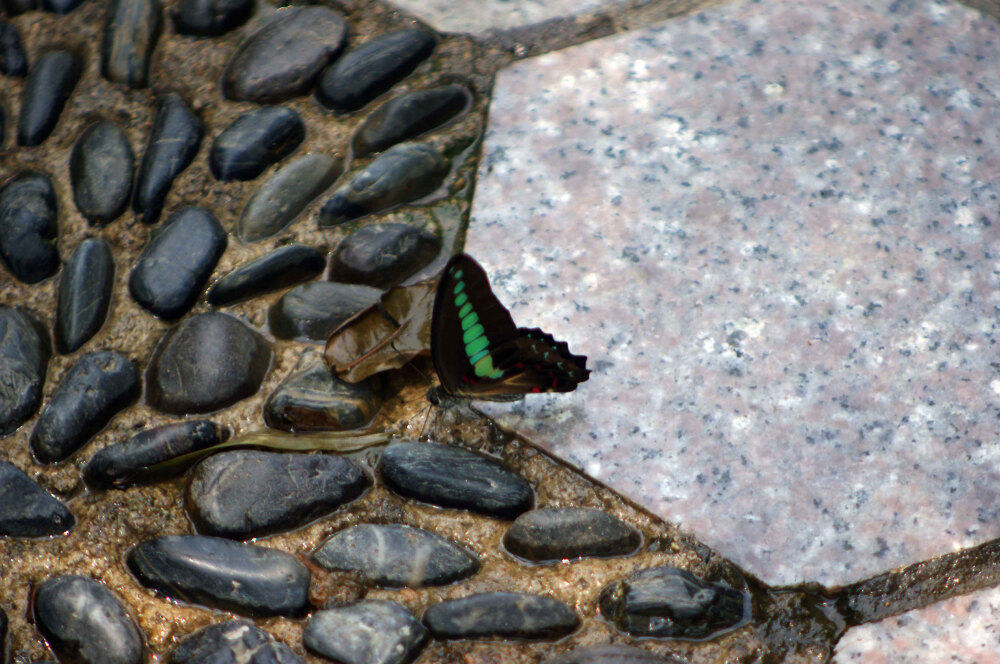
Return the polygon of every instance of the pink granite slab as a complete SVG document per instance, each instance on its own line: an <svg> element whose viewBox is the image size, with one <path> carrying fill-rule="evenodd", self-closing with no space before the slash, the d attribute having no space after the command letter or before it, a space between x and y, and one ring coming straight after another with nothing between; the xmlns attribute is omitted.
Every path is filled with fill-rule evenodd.
<svg viewBox="0 0 1000 664"><path fill-rule="evenodd" d="M523 62L501 74L497 82L467 248L489 270L498 294L521 325L543 327L589 357L594 375L575 392L489 407L492 414L657 513L675 522L770 584L842 584L1000 536L1000 32L995 21L954 2L743 2Z"/></svg>

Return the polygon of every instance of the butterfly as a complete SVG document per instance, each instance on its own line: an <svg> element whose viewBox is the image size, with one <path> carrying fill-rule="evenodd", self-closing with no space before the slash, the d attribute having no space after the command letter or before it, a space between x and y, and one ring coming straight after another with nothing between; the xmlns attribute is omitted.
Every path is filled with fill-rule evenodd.
<svg viewBox="0 0 1000 664"><path fill-rule="evenodd" d="M585 356L571 354L566 342L557 341L539 328L517 328L510 314L493 293L486 273L478 263L465 253L452 257L442 273L435 297L431 326L431 346L433 365L442 385L428 396L436 404L442 396L499 401L517 400L529 393L572 391L589 377Z"/></svg>

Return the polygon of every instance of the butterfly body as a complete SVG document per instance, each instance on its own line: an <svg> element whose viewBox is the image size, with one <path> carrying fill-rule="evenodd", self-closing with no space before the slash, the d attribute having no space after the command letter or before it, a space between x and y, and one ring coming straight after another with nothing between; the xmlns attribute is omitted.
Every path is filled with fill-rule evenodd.
<svg viewBox="0 0 1000 664"><path fill-rule="evenodd" d="M507 310L492 293L485 271L469 255L459 254L451 259L443 271L435 298L432 320L431 344L434 366L441 382L440 392L429 396L433 402L443 395L458 398L504 401L517 400L529 393L572 391L589 377L585 356L573 355L566 344L537 328L517 328Z"/></svg>

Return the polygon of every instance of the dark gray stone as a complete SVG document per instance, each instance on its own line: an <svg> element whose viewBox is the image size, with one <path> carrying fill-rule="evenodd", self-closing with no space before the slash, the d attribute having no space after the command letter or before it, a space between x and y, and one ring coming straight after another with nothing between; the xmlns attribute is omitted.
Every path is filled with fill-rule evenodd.
<svg viewBox="0 0 1000 664"><path fill-rule="evenodd" d="M132 477L143 468L192 452L213 446L225 440L227 432L213 422L206 420L191 420L161 426L141 431L124 442L110 445L97 452L84 468L84 478L89 485L103 488L126 487L133 484ZM183 471L186 467L177 470Z"/></svg>
<svg viewBox="0 0 1000 664"><path fill-rule="evenodd" d="M1 3L8 16L12 17L25 12L39 10L48 12L59 15L68 14L84 3L84 0L3 0Z"/></svg>
<svg viewBox="0 0 1000 664"><path fill-rule="evenodd" d="M562 637L574 631L579 624L579 619L570 607L562 602L543 596L519 593L496 592L479 594L443 602L428 608L423 615L423 622L437 639L463 639L483 637L498 637L532 639L553 639Z"/></svg>
<svg viewBox="0 0 1000 664"><path fill-rule="evenodd" d="M344 185L338 189L322 208L319 221L321 228L335 226L371 213L416 200L436 190L443 182L449 171L449 161L432 147L420 144L404 143L390 148Z"/></svg>
<svg viewBox="0 0 1000 664"><path fill-rule="evenodd" d="M91 125L82 133L73 148L70 159L70 178L73 188L75 202L81 213L93 224L104 225L113 221L125 211L129 201L134 173L134 154L125 133L115 123L103 121Z"/></svg>
<svg viewBox="0 0 1000 664"><path fill-rule="evenodd" d="M187 207L174 212L163 226L155 232L139 257L130 275L129 288L132 297L142 306L158 317L168 320L179 318L191 308L201 293L226 247L228 236L216 218L206 209L199 207Z"/></svg>
<svg viewBox="0 0 1000 664"><path fill-rule="evenodd" d="M6 111L4 107L0 104L0 150L2 150L6 136L6 126L7 122L6 117Z"/></svg>
<svg viewBox="0 0 1000 664"><path fill-rule="evenodd" d="M274 304L269 313L270 331L277 337L287 339L325 341L331 332L348 318L379 300L382 291L370 287L326 282L313 282L293 288Z"/></svg>
<svg viewBox="0 0 1000 664"><path fill-rule="evenodd" d="M635 552L642 540L639 532L610 514L598 509L565 507L533 510L520 515L511 526L504 538L504 546L509 552L534 562L558 561L571 558L621 556Z"/></svg>
<svg viewBox="0 0 1000 664"><path fill-rule="evenodd" d="M33 612L35 624L52 649L62 661L70 661L82 664L137 664L143 661L144 648L142 635L115 595L103 584L88 577L73 575L64 575L48 579L38 586L34 595Z"/></svg>
<svg viewBox="0 0 1000 664"><path fill-rule="evenodd" d="M369 582L388 587L408 587L412 588L443 585L469 577L479 570L479 561L477 556L463 547L431 531L397 524L360 524L338 532L322 544L313 555L313 560L326 569L358 572Z"/></svg>
<svg viewBox="0 0 1000 664"><path fill-rule="evenodd" d="M289 378L272 393L264 407L264 416L268 427L289 431L314 431L335 430L339 431L363 428L372 421L382 407L383 399L383 386L380 377L376 376L353 384L340 380L323 364Z"/></svg>
<svg viewBox="0 0 1000 664"><path fill-rule="evenodd" d="M454 446L412 442L390 445L383 453L377 467L387 486L398 494L432 504L468 510L501 519L511 519L531 508L533 501L532 489L527 482L492 458ZM460 474L454 471L460 467Z"/></svg>
<svg viewBox="0 0 1000 664"><path fill-rule="evenodd" d="M405 93L386 102L370 114L358 128L353 141L355 157L363 157L375 152L380 152L398 143L411 139L441 126L470 107L473 97L469 89L457 83L436 88Z"/></svg>
<svg viewBox="0 0 1000 664"><path fill-rule="evenodd" d="M28 71L28 62L19 33L14 25L0 19L0 73L15 77L24 77Z"/></svg>
<svg viewBox="0 0 1000 664"><path fill-rule="evenodd" d="M309 280L321 274L325 268L326 262L324 254L316 249L301 245L289 245L264 255L234 270L217 281L209 290L206 297L207 301L214 306L222 306L301 283Z"/></svg>
<svg viewBox="0 0 1000 664"><path fill-rule="evenodd" d="M667 566L639 570L625 579L608 584L600 593L599 602L600 612L620 629L635 636L665 638L706 639L744 624L749 618L748 597L727 585L705 581L684 570Z"/></svg>
<svg viewBox="0 0 1000 664"><path fill-rule="evenodd" d="M213 455L200 463L193 473L186 497L188 512L200 533L238 539L264 536L297 527L331 513L341 506L357 498L370 485L367 476L350 460L335 455L278 453L253 450L234 450Z"/></svg>
<svg viewBox="0 0 1000 664"><path fill-rule="evenodd" d="M71 353L79 348L96 334L104 323L111 301L114 272L114 263L110 248L102 237L86 238L76 249L64 267L60 279L54 334L56 347L60 353Z"/></svg>
<svg viewBox="0 0 1000 664"><path fill-rule="evenodd" d="M221 132L213 143L209 157L210 170L219 181L242 180L252 180L262 173L272 164L276 163L293 152L305 139L305 126L298 112L289 107L272 106L257 109L240 116Z"/></svg>
<svg viewBox="0 0 1000 664"><path fill-rule="evenodd" d="M208 626L185 639L169 654L168 664L302 664L302 660L284 644L277 641L266 632L246 621L238 620Z"/></svg>
<svg viewBox="0 0 1000 664"><path fill-rule="evenodd" d="M178 33L198 37L209 37L220 36L244 24L252 14L255 0L182 0L173 14L174 27Z"/></svg>
<svg viewBox="0 0 1000 664"><path fill-rule="evenodd" d="M234 100L267 103L279 102L304 93L310 89L324 68L338 53L346 40L347 26L342 16L333 10L319 6L299 6L281 10L262 28L245 40L228 64L223 77L224 96Z"/></svg>
<svg viewBox="0 0 1000 664"><path fill-rule="evenodd" d="M684 661L669 655L661 656L639 648L616 644L614 645L599 645L580 648L553 659L546 660L545 664L688 664Z"/></svg>
<svg viewBox="0 0 1000 664"><path fill-rule="evenodd" d="M56 197L51 180L44 174L32 172L17 175L0 190L0 252L7 266L16 278L30 284L39 282L53 275L58 270L60 260L56 245L58 231Z"/></svg>
<svg viewBox="0 0 1000 664"><path fill-rule="evenodd" d="M332 255L331 266L331 279L345 283L357 283L384 289L397 285L430 263L441 252L442 242L440 237L422 228L402 223L385 223L364 226L346 237L336 248Z"/></svg>
<svg viewBox="0 0 1000 664"><path fill-rule="evenodd" d="M35 60L34 65L30 68L25 88L17 130L18 144L29 147L41 144L52 132L66 103L82 74L83 62L76 54L65 50L56 50L44 53Z"/></svg>
<svg viewBox="0 0 1000 664"><path fill-rule="evenodd" d="M197 535L176 535L161 537L144 543L129 551L126 564L142 584L174 599L187 601L252 617L283 616L302 616L307 610L310 573L294 556L274 549L235 542L227 539Z"/></svg>
<svg viewBox="0 0 1000 664"><path fill-rule="evenodd" d="M142 88L147 85L151 58L161 31L162 9L159 0L108 0L101 55L101 75L110 81L134 88Z"/></svg>
<svg viewBox="0 0 1000 664"><path fill-rule="evenodd" d="M59 15L64 15L73 11L82 4L86 0L41 0L41 9Z"/></svg>
<svg viewBox="0 0 1000 664"><path fill-rule="evenodd" d="M7 307L0 307L0 436L5 436L13 432L36 412L41 401L44 381L51 349L47 332L32 315Z"/></svg>
<svg viewBox="0 0 1000 664"><path fill-rule="evenodd" d="M429 57L437 43L436 35L421 29L406 29L385 34L348 51L324 71L316 92L317 99L326 107L344 113L360 109L414 71L419 64Z"/></svg>
<svg viewBox="0 0 1000 664"><path fill-rule="evenodd" d="M147 402L159 411L175 414L204 413L222 409L255 394L271 366L272 351L263 337L235 318L220 313L206 313L187 319L166 332L156 348L147 370Z"/></svg>
<svg viewBox="0 0 1000 664"><path fill-rule="evenodd" d="M27 537L39 537L57 535L67 532L75 525L75 519L65 505L38 485L19 469L6 461L0 461L0 536Z"/></svg>
<svg viewBox="0 0 1000 664"><path fill-rule="evenodd" d="M84 445L106 425L119 412L137 399L141 391L140 379L131 361L122 354L112 351L95 351L83 355L66 374L39 417L30 438L30 445L36 459L41 463L53 463L67 458Z"/></svg>
<svg viewBox="0 0 1000 664"><path fill-rule="evenodd" d="M192 161L196 155L203 135L203 128L200 120L179 95L168 93L159 98L155 117L138 173L132 207L143 223L150 224L158 220L166 197L174 180Z"/></svg>
<svg viewBox="0 0 1000 664"><path fill-rule="evenodd" d="M315 612L307 623L303 635L303 642L306 648L323 656L344 664L407 664L415 659L427 640L427 630L408 610L392 601L382 600L365 600L352 605Z"/></svg>
<svg viewBox="0 0 1000 664"><path fill-rule="evenodd" d="M282 230L301 214L307 205L330 187L343 171L342 159L319 154L313 154L300 157L286 164L270 176L250 198L237 223L237 234L243 242L255 242L276 234Z"/></svg>

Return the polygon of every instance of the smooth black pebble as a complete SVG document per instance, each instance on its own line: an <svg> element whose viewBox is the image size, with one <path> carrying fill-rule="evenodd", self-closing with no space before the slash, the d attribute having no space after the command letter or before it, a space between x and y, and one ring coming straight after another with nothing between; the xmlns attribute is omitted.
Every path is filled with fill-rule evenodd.
<svg viewBox="0 0 1000 664"><path fill-rule="evenodd" d="M181 0L172 15L175 28L179 34L201 37L211 37L220 36L244 24L252 14L255 0Z"/></svg>
<svg viewBox="0 0 1000 664"><path fill-rule="evenodd" d="M270 309L269 318L271 332L277 337L287 339L325 341L332 331L348 318L378 301L381 295L380 290L364 286L323 282L313 282L295 287L279 299Z"/></svg>
<svg viewBox="0 0 1000 664"><path fill-rule="evenodd" d="M0 461L0 536L27 537L38 537L58 535L68 531L74 526L75 520L66 506L54 496L39 486L17 467L5 461Z"/></svg>
<svg viewBox="0 0 1000 664"><path fill-rule="evenodd" d="M72 52L64 50L57 50L44 53L38 57L30 68L23 97L17 132L18 145L30 147L40 145L51 133L55 127L62 111L82 73L83 65L81 58Z"/></svg>
<svg viewBox="0 0 1000 664"><path fill-rule="evenodd" d="M52 649L62 661L71 661L83 664L138 664L143 661L144 647L141 633L116 596L103 584L91 578L77 575L65 575L47 579L36 588L33 605L34 622Z"/></svg>
<svg viewBox="0 0 1000 664"><path fill-rule="evenodd" d="M264 337L235 318L221 313L207 313L188 318L166 332L155 349L146 372L147 387L146 398L150 405L160 411L175 414L204 413L219 410L255 394L270 368L272 352Z"/></svg>
<svg viewBox="0 0 1000 664"><path fill-rule="evenodd" d="M454 446L427 443L405 442L391 445L383 452L378 465L379 472L388 487L398 494L435 505L464 509L501 519L512 519L532 507L533 495L530 485L522 478L492 458Z"/></svg>
<svg viewBox="0 0 1000 664"><path fill-rule="evenodd" d="M566 507L533 510L520 515L511 526L504 538L504 546L510 552L532 562L560 561L572 558L622 556L635 552L641 542L641 537L638 531L615 517L599 509Z"/></svg>
<svg viewBox="0 0 1000 664"><path fill-rule="evenodd" d="M205 627L186 638L171 652L167 660L169 664L302 664L302 660L288 647L251 623L243 620L234 620Z"/></svg>
<svg viewBox="0 0 1000 664"><path fill-rule="evenodd" d="M427 609L421 619L435 637L441 639L463 639L485 637L498 637L532 639L556 639L573 632L579 624L579 619L570 607L564 603L544 596L520 593L497 592L479 594L442 602Z"/></svg>
<svg viewBox="0 0 1000 664"><path fill-rule="evenodd" d="M414 71L419 64L429 57L437 43L436 36L425 30L413 28L390 32L348 51L324 71L316 90L317 99L326 107L339 112L350 112L361 108Z"/></svg>
<svg viewBox="0 0 1000 664"><path fill-rule="evenodd" d="M5 263L15 277L26 283L33 284L52 276L59 268L60 259L56 245L58 230L58 214L55 191L49 177L41 173L27 172L16 176L0 190L0 251Z"/></svg>
<svg viewBox="0 0 1000 664"><path fill-rule="evenodd" d="M209 156L209 164L213 176L220 181L241 180L251 180L263 173L270 165L276 163L293 152L305 139L305 126L298 112L287 106L271 106L253 110L239 117L223 130L213 142Z"/></svg>
<svg viewBox="0 0 1000 664"><path fill-rule="evenodd" d="M380 152L396 144L413 138L441 126L470 107L473 97L468 88L459 84L451 84L440 87L406 93L387 101L370 114L358 128L353 139L354 156L363 157L375 152Z"/></svg>
<svg viewBox="0 0 1000 664"><path fill-rule="evenodd" d="M322 273L325 268L326 259L323 253L316 249L302 245L289 245L275 250L256 259L236 269L219 279L209 290L206 297L207 301L214 306L222 306L301 283L314 278Z"/></svg>
<svg viewBox="0 0 1000 664"><path fill-rule="evenodd" d="M42 393L48 362L51 355L51 347L47 331L33 315L8 307L0 307L0 436L5 436L13 432L36 412L42 399Z"/></svg>
<svg viewBox="0 0 1000 664"><path fill-rule="evenodd" d="M315 612L306 624L303 636L303 642L307 649L343 664L406 664L414 660L427 641L427 629L406 609L391 600L363 600L351 605Z"/></svg>
<svg viewBox="0 0 1000 664"><path fill-rule="evenodd" d="M81 5L86 0L5 0L1 3L8 16L12 17L29 11L40 10L59 15L67 14L71 12Z"/></svg>
<svg viewBox="0 0 1000 664"><path fill-rule="evenodd" d="M380 377L374 376L357 383L348 383L340 379L323 364L292 376L278 387L269 397L264 407L265 421L270 428L297 432L334 430L339 431L364 428L377 415L383 404L383 384Z"/></svg>
<svg viewBox="0 0 1000 664"><path fill-rule="evenodd" d="M113 122L101 121L90 126L81 134L71 153L69 172L77 208L92 224L104 225L114 220L124 212L130 199L134 170L134 154L124 131Z"/></svg>
<svg viewBox="0 0 1000 664"><path fill-rule="evenodd" d="M305 93L310 89L325 67L338 53L346 40L347 27L343 17L337 12L323 6L298 6L278 10L266 25L245 40L229 62L223 75L223 89L226 97L233 100L266 103L279 102Z"/></svg>
<svg viewBox="0 0 1000 664"><path fill-rule="evenodd" d="M64 354L74 352L95 335L104 323L111 301L114 272L114 263L110 248L102 237L87 238L78 246L65 265L60 277L54 334L57 351Z"/></svg>
<svg viewBox="0 0 1000 664"><path fill-rule="evenodd" d="M14 25L6 21L0 20L0 72L8 76L19 77L25 76L28 71L28 60L19 33Z"/></svg>
<svg viewBox="0 0 1000 664"><path fill-rule="evenodd" d="M197 535L174 535L161 537L141 544L130 551L127 557L127 566L142 584L174 599L187 601L252 617L281 616L302 616L308 608L309 570L293 556L275 549L245 544L222 538Z"/></svg>
<svg viewBox="0 0 1000 664"><path fill-rule="evenodd" d="M448 584L469 577L479 570L479 561L477 556L463 547L433 532L400 524L360 524L336 533L322 544L313 554L314 561L326 569L356 572L372 583L387 587L406 587L415 588Z"/></svg>
<svg viewBox="0 0 1000 664"><path fill-rule="evenodd" d="M214 446L226 439L226 430L208 420L191 420L156 427L138 432L126 441L110 445L97 452L84 467L84 478L89 485L104 488L131 486L134 482L133 477L143 469L188 453ZM186 470L186 466L176 472Z"/></svg>
<svg viewBox="0 0 1000 664"><path fill-rule="evenodd" d="M36 459L42 463L51 463L63 460L80 448L111 421L114 415L136 400L141 392L140 378L131 361L123 355L114 351L93 351L82 356L66 374L40 415L30 438L30 445Z"/></svg>
<svg viewBox="0 0 1000 664"><path fill-rule="evenodd" d="M150 224L158 220L166 197L175 178L192 162L198 151L203 135L203 125L188 105L178 94L168 93L159 98L155 117L139 170L132 203L133 210L143 223Z"/></svg>
<svg viewBox="0 0 1000 664"><path fill-rule="evenodd" d="M449 162L439 151L429 145L404 143L395 146L383 153L359 173L355 174L348 183L339 188L320 210L319 224L321 228L335 226L371 213L416 200L433 192L442 184L449 171Z"/></svg>
<svg viewBox="0 0 1000 664"><path fill-rule="evenodd" d="M174 212L163 226L155 232L139 257L130 275L129 288L131 295L139 304L158 317L168 320L179 318L191 308L201 293L226 247L228 236L216 218L206 209L199 207L187 207Z"/></svg>
<svg viewBox="0 0 1000 664"><path fill-rule="evenodd" d="M688 664L687 662L669 655L660 655L635 647L619 644L603 644L579 648L553 659L545 660L544 664Z"/></svg>
<svg viewBox="0 0 1000 664"><path fill-rule="evenodd" d="M331 278L339 282L362 284L384 289L398 284L427 265L437 257L442 247L441 237L420 227L399 223L383 223L367 225L350 234L340 242L332 254L331 265Z"/></svg>
<svg viewBox="0 0 1000 664"><path fill-rule="evenodd" d="M141 88L147 86L152 55L161 31L162 7L159 0L108 0L101 55L101 75L112 82L125 85L132 88Z"/></svg>

